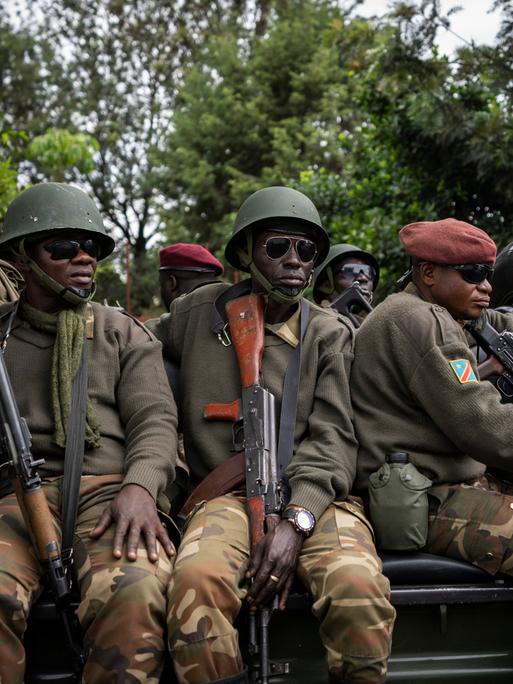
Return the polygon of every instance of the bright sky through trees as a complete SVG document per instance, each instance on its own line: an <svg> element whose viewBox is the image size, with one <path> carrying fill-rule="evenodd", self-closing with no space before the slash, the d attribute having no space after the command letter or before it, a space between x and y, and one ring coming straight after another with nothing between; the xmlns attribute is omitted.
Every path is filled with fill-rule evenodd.
<svg viewBox="0 0 513 684"><path fill-rule="evenodd" d="M491 12L493 0L441 0L441 8L445 12L456 6L462 7L459 11L451 17L451 30L440 29L438 40L442 52L449 55L457 48L464 45L464 41L469 42L473 41L477 44L492 44L499 26L500 18L500 11ZM365 0L362 6L357 9L362 16L382 16L389 8L390 4L389 0Z"/></svg>

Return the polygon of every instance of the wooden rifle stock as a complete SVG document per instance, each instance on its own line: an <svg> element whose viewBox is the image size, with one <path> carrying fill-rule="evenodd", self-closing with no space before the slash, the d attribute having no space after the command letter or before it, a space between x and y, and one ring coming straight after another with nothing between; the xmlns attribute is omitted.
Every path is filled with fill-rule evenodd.
<svg viewBox="0 0 513 684"><path fill-rule="evenodd" d="M41 486L24 492L19 479L15 479L11 481L31 537L37 552L38 557L44 564L50 560L59 558L60 553L51 513L43 490Z"/></svg>
<svg viewBox="0 0 513 684"><path fill-rule="evenodd" d="M251 294L228 302L225 307L229 323L231 342L236 354L239 366L242 387L246 388L258 384L264 346L264 315L262 299L258 295ZM211 403L204 406L203 417L208 421L218 420L235 422L241 418L241 410L240 401L237 399L230 403Z"/></svg>
<svg viewBox="0 0 513 684"><path fill-rule="evenodd" d="M264 314L262 297L252 293L246 296L229 301L226 305L226 311L228 319L231 340L238 360L242 387L246 388L259 383L264 347Z"/></svg>

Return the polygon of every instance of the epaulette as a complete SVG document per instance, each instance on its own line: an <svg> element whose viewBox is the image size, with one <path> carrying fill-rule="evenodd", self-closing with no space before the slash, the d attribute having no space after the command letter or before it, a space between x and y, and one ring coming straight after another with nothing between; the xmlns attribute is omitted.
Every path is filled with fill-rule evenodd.
<svg viewBox="0 0 513 684"><path fill-rule="evenodd" d="M151 340L156 341L157 339L153 333L148 329L146 325L135 316L124 309L115 309L120 313L131 319L135 324L145 332L146 332Z"/></svg>

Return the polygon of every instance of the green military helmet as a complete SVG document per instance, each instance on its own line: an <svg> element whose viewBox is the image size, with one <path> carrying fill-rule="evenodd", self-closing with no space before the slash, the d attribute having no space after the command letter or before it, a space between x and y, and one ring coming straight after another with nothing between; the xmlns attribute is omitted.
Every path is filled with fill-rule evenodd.
<svg viewBox="0 0 513 684"><path fill-rule="evenodd" d="M319 288L323 281L323 275L327 275L326 270L335 260L341 257L354 257L370 263L375 269L376 275L373 281L373 289L376 290L379 280L379 264L375 257L369 252L353 245L346 243L341 243L331 247L326 258L315 270L314 275L313 298L316 303L320 303L323 299L323 294L331 294L334 290L333 288L330 292L324 291L324 288ZM330 287L334 288L332 282Z"/></svg>
<svg viewBox="0 0 513 684"><path fill-rule="evenodd" d="M496 260L494 273L490 281L492 286L491 301L491 306L494 308L501 306L513 306L513 242L511 242L499 253Z"/></svg>
<svg viewBox="0 0 513 684"><path fill-rule="evenodd" d="M245 235L248 229L255 227L271 226L277 229L281 227L286 228L293 232L294 224L298 229L305 228L312 232L318 245L318 252L316 256L315 263L322 261L327 255L329 248L329 239L328 235L322 226L319 214L313 202L304 194L291 188L282 186L273 186L256 191L243 202L236 216L232 236L225 247L225 258L234 267L243 271L250 272L249 263L244 263L245 259L241 260L241 250L246 247ZM247 255L250 261L252 255Z"/></svg>
<svg viewBox="0 0 513 684"><path fill-rule="evenodd" d="M9 205L3 223L3 231L0 235L0 248L15 247L20 239L44 234L54 230L78 230L93 234L95 239L100 243L101 249L100 259L106 258L113 250L116 243L106 232L101 215L93 200L82 190L64 183L47 182L35 185L23 191Z"/></svg>

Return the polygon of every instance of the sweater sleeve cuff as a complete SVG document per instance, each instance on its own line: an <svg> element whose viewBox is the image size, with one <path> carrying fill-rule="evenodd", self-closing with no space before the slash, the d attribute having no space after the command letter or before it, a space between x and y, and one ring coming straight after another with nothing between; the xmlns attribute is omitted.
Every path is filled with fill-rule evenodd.
<svg viewBox="0 0 513 684"><path fill-rule="evenodd" d="M135 463L130 468L123 481L123 486L130 484L136 484L146 489L155 501L165 485L159 476L159 472L145 464L141 463Z"/></svg>
<svg viewBox="0 0 513 684"><path fill-rule="evenodd" d="M333 497L326 490L306 481L298 481L291 484L291 496L289 504L305 508L311 512L317 521L324 512L329 504L333 501Z"/></svg>

